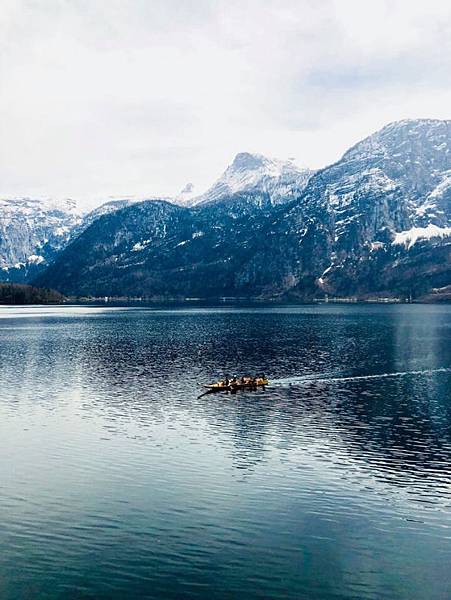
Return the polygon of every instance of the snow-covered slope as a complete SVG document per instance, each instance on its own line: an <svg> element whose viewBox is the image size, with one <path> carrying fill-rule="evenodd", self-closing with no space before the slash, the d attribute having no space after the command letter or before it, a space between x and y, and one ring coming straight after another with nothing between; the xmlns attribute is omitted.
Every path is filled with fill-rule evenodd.
<svg viewBox="0 0 451 600"><path fill-rule="evenodd" d="M447 224L451 191L451 121L446 121L427 119L412 119L392 123L357 144L346 153L340 163L347 166L353 176L363 177L371 171L380 185L383 178L383 187L393 190L397 185L406 195L406 211L415 226L423 227L431 223L442 226Z"/></svg>
<svg viewBox="0 0 451 600"><path fill-rule="evenodd" d="M60 250L65 247L73 229L81 222L81 215L74 201L68 200L61 202L57 202L27 198L15 198L11 199L0 199L0 280L23 281L36 273L51 261Z"/></svg>
<svg viewBox="0 0 451 600"><path fill-rule="evenodd" d="M280 204L288 201L297 195L303 190L313 172L308 169L302 169L296 166L292 160L283 161L266 157L260 154L254 154L243 152L236 155L235 159L218 180L202 195L189 198L184 204L188 206L193 206L215 201L241 193L250 193L255 192L268 194L273 205Z"/></svg>
<svg viewBox="0 0 451 600"><path fill-rule="evenodd" d="M392 123L358 143L345 153L341 160L313 176L304 192L302 203L291 212L291 226L300 229L307 219L316 224L316 232L323 231L323 248L313 251L331 256L318 280L319 287L330 293L350 294L365 288L374 290L378 286L386 289L402 287L402 279L406 280L404 290L415 287L415 278L421 279L433 273L446 272L445 245L449 243L451 220L451 121L420 119ZM422 254L422 266L413 266L415 253ZM392 280L396 271L397 281Z"/></svg>

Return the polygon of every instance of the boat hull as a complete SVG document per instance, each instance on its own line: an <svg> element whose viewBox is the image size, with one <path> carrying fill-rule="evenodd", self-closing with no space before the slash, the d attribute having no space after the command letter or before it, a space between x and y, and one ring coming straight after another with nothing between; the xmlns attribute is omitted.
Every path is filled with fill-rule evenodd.
<svg viewBox="0 0 451 600"><path fill-rule="evenodd" d="M247 389L251 390L268 385L269 381L265 379L266 380L261 380L255 383L245 383L243 384L239 383L226 385L218 384L209 384L203 386L210 391L234 391L238 390Z"/></svg>

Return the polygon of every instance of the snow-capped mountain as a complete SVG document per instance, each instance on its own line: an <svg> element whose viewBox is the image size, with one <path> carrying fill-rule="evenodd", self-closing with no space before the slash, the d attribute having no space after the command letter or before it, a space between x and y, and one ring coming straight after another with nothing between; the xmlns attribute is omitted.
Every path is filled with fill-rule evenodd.
<svg viewBox="0 0 451 600"><path fill-rule="evenodd" d="M450 233L451 217L451 191L450 180L451 158L451 121L421 119L402 121L390 124L357 144L343 155L341 160L313 176L304 195L304 206L308 206L309 216L320 226L329 228L327 243L330 248L330 261L318 279L320 287L327 291L349 293L373 286L375 281L384 282L387 290L392 285L400 286L406 272L401 274L404 258L409 264L415 252L429 251L432 245L443 247L433 252L445 255L449 249L442 250ZM433 268L439 286L440 280L436 273L439 269L436 264ZM415 287L414 281L407 284L405 289ZM410 255L404 257L404 250L411 250ZM305 221L306 214L302 214L301 220Z"/></svg>
<svg viewBox="0 0 451 600"><path fill-rule="evenodd" d="M26 282L36 277L39 272L45 269L66 246L69 242L78 236L101 216L117 211L127 206L143 201L143 199L118 199L110 200L91 211L83 214L74 200L57 201L27 198L0 199L0 281Z"/></svg>
<svg viewBox="0 0 451 600"><path fill-rule="evenodd" d="M338 162L311 175L303 190L293 192L290 202L278 202L259 186L262 181L280 180L280 174L268 176L267 163L260 157L240 154L223 177L192 209L164 202L143 202L101 217L65 249L37 282L71 294L116 295L134 295L161 298L240 296L265 298L286 297L309 299L327 294L351 296L386 295L421 297L434 291L451 289L451 209L450 205L451 125L449 121L417 120L393 123L355 145ZM261 177L262 161L265 165L265 176Z"/></svg>
<svg viewBox="0 0 451 600"><path fill-rule="evenodd" d="M74 201L68 200L61 202L57 202L27 198L14 198L12 199L0 199L0 280L23 281L34 275L52 260L59 251L64 248L70 238L72 230L81 222L81 215Z"/></svg>
<svg viewBox="0 0 451 600"><path fill-rule="evenodd" d="M189 182L175 198L150 197L115 199L106 202L88 213L82 214L74 201L57 202L25 198L0 200L0 280L28 281L48 265L67 244L81 234L98 218L131 205L150 200L155 201L163 200L182 206L189 206L222 200L237 194L247 195L245 205L254 203L260 207L284 202L291 199L303 189L312 172L306 169L299 169L293 162L269 159L261 155L242 153L236 156L233 162L211 189L200 196L196 194L193 184ZM237 205L244 201L241 197L238 203L230 203L230 210L237 210Z"/></svg>
<svg viewBox="0 0 451 600"><path fill-rule="evenodd" d="M183 204L190 206L198 205L210 202L214 202L236 194L258 192L268 194L273 205L287 202L297 195L302 191L313 173L311 170L298 168L292 160L284 161L266 157L260 154L242 153L237 154L231 165L227 168L218 180L204 193L199 196L193 196Z"/></svg>

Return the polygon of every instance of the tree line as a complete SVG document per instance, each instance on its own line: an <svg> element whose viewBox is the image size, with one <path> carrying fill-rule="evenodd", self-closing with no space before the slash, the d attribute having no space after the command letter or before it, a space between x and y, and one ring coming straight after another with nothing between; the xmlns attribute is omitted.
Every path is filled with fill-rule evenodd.
<svg viewBox="0 0 451 600"><path fill-rule="evenodd" d="M0 304L10 304L14 305L29 304L47 304L60 303L64 300L64 296L57 291L47 288L38 288L30 285L6 283L0 283Z"/></svg>

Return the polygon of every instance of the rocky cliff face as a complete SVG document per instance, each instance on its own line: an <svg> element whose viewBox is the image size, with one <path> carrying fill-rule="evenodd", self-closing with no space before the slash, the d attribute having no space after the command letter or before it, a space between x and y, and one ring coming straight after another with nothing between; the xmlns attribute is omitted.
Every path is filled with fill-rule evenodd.
<svg viewBox="0 0 451 600"><path fill-rule="evenodd" d="M24 198L26 199L0 199L0 281L17 282L30 281L49 266L68 244L80 235L98 218L139 202L138 200L125 199L111 200L106 202L90 212L82 213L75 201L69 200L61 202Z"/></svg>
<svg viewBox="0 0 451 600"><path fill-rule="evenodd" d="M177 207L165 202L148 202L132 206L98 219L74 242L67 248L37 283L52 286L68 294L127 295L158 297L214 296L291 297L306 299L325 295L410 295L418 297L434 288L444 288L451 283L451 182L451 125L449 121L417 120L391 124L354 146L336 163L310 176L279 202L271 191L250 185L248 192L226 193L223 185L193 208ZM238 158L233 170L238 170L251 159L245 156Z"/></svg>
<svg viewBox="0 0 451 600"><path fill-rule="evenodd" d="M27 198L25 199L0 199L0 280L7 281L24 281L34 276L54 259L53 258L64 248L70 238L72 230L81 222L81 215L77 210L74 202L68 201L56 203Z"/></svg>
<svg viewBox="0 0 451 600"><path fill-rule="evenodd" d="M446 121L418 120L391 124L351 148L340 161L313 177L303 199L317 225L327 226L330 249L330 260L324 272L319 275L318 284L321 289L337 294L348 294L380 291L389 292L391 288L407 293L420 287L408 270L403 274L400 265L424 251L430 254L432 247L443 247L450 233L449 227L451 218L449 177L451 165L451 123ZM425 271L417 271L417 276L426 275ZM437 255L442 254L448 250L437 250ZM396 281L392 269L396 266Z"/></svg>
<svg viewBox="0 0 451 600"><path fill-rule="evenodd" d="M304 298L327 294L342 296L394 295L419 297L430 289L444 287L451 282L450 257L451 214L449 180L451 161L451 127L448 121L418 120L391 124L353 147L336 163L314 174L296 201L291 202L267 230L267 234L252 259L252 271L268 274L265 290L271 291L271 281L287 295Z"/></svg>

